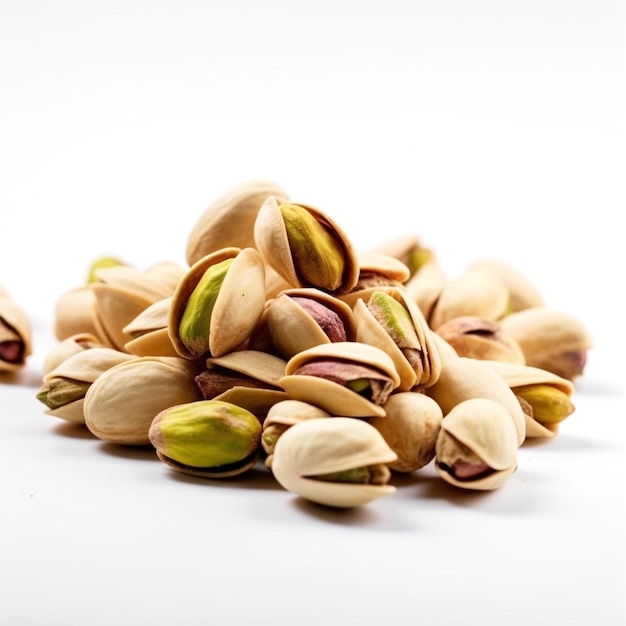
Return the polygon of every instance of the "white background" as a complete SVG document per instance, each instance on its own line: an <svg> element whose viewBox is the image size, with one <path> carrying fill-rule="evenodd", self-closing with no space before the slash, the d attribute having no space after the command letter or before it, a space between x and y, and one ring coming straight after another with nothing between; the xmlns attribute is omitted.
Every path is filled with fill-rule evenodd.
<svg viewBox="0 0 626 626"><path fill-rule="evenodd" d="M221 624L381 624L624 624L623 420L624 416L623 308L625 125L625 3L607 0L477 1L172 1L0 1L0 282L32 317L36 350L21 378L1 382L0 447L0 620L12 624ZM147 452L115 449L50 421L34 398L42 359L52 342L51 323L56 297L83 281L90 261L109 253L141 268L165 259L183 263L188 233L207 204L231 186L252 178L274 179L295 199L329 212L362 249L411 231L433 248L451 277L476 257L494 256L515 265L538 285L548 306L579 316L595 338L585 376L578 384L575 413L549 445L528 445L521 449L519 469L499 492L484 495L459 493L443 488L430 471L405 483L394 496L342 515L310 508L281 490L262 472L240 481L218 485L173 477Z"/></svg>

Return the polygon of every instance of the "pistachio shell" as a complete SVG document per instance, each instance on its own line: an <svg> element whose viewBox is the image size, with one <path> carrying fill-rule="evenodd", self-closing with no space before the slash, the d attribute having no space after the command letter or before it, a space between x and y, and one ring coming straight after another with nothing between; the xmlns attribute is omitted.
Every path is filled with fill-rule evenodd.
<svg viewBox="0 0 626 626"><path fill-rule="evenodd" d="M187 263L191 266L204 257L224 247L235 247L239 248L254 247L254 224L260 207L270 195L285 200L289 197L287 193L275 182L268 180L250 180L237 185L226 191L213 201L200 216L189 234L186 250Z"/></svg>
<svg viewBox="0 0 626 626"><path fill-rule="evenodd" d="M486 398L471 398L456 405L445 417L442 422L436 445L436 461L435 466L440 476L449 483L462 488L489 490L500 487L517 466L517 434L507 410L497 401ZM488 470L473 477L461 478L453 471L457 459L463 462L478 460L487 466Z"/></svg>
<svg viewBox="0 0 626 626"><path fill-rule="evenodd" d="M300 422L290 427L276 442L272 466L273 475L285 489L313 502L335 507L355 507L364 505L378 498L395 492L395 487L388 484L368 484L327 481L312 477L356 468L388 463L396 459L396 455L373 426L361 420L345 417L337 417L329 419L313 419Z"/></svg>
<svg viewBox="0 0 626 626"><path fill-rule="evenodd" d="M101 325L96 319L94 310L96 302L93 285L86 285L66 291L56 301L54 311L54 336L61 341L76 334L87 333L97 337L101 343L111 346L110 340L104 332Z"/></svg>
<svg viewBox="0 0 626 626"><path fill-rule="evenodd" d="M197 261L189 270L179 284L173 296L168 322L169 335L173 345L180 356L191 359L202 357L208 354L212 356L221 356L233 350L247 339L252 333L262 316L265 304L264 267L260 255L252 248L241 249L231 247L219 250ZM212 267L231 258L232 263L226 272L214 302L210 319L202 322L202 316L206 314L202 302L196 305L200 308L192 313L205 327L204 332L193 337L181 338L180 325L191 297L202 278Z"/></svg>
<svg viewBox="0 0 626 626"><path fill-rule="evenodd" d="M332 252L339 254L343 269L338 285L326 283L322 276L317 277L309 276L305 279L297 269L299 263L315 265L316 257L300 258L294 259L284 218L281 209L282 202L280 198L273 196L267 198L259 210L254 227L254 237L256 246L267 264L273 268L291 287L316 287L333 293L350 291L357 282L359 273L358 258L349 239L341 228L331 218L313 206L301 204L293 205L306 211L332 238L338 248ZM313 251L319 242L308 241L308 245Z"/></svg>
<svg viewBox="0 0 626 626"><path fill-rule="evenodd" d="M352 310L346 303L330 294L314 288L295 288L282 291L267 307L267 325L273 345L287 358L316 345L333 341L325 327L334 324L337 328L336 334L343 334L342 341L352 341L355 337L355 328ZM324 319L317 319L303 306L303 302L310 301Z"/></svg>
<svg viewBox="0 0 626 626"><path fill-rule="evenodd" d="M515 426L519 446L524 440L526 435L525 418L524 414L517 398L503 378L489 365L482 361L466 357L447 358L443 364L440 377L434 385L426 389L426 393L436 401L442 409L445 418L454 407L464 401L473 398L488 398L501 404L508 412Z"/></svg>
<svg viewBox="0 0 626 626"><path fill-rule="evenodd" d="M97 378L86 393L84 408L86 425L95 436L108 442L132 445L149 445L148 431L151 423L157 413L172 406L203 399L194 379L197 369L191 361L178 357L135 357L108 370Z"/></svg>
<svg viewBox="0 0 626 626"><path fill-rule="evenodd" d="M287 362L283 359L274 355L255 350L240 350L217 357L209 357L206 361L207 366L217 366L237 372L258 380L275 387L280 387L280 380L285 374L286 366Z"/></svg>
<svg viewBox="0 0 626 626"><path fill-rule="evenodd" d="M128 339L124 345L124 350L136 356L179 356L170 339L168 328L169 311L171 306L172 296L158 300L142 311L128 324L121 330Z"/></svg>
<svg viewBox="0 0 626 626"><path fill-rule="evenodd" d="M448 281L448 278L441 268L435 263L428 263L418 270L404 285L410 299L416 303L423 314L426 320L430 320L437 301Z"/></svg>
<svg viewBox="0 0 626 626"><path fill-rule="evenodd" d="M28 357L32 352L32 331L29 317L23 309L17 304L13 298L7 295L0 295L0 348L3 343L6 350L0 350L0 371L16 371L24 366Z"/></svg>
<svg viewBox="0 0 626 626"><path fill-rule="evenodd" d="M47 354L42 367L44 376L55 368L71 356L82 351L97 347L105 347L96 336L90 333L76 333L57 343Z"/></svg>
<svg viewBox="0 0 626 626"><path fill-rule="evenodd" d="M412 472L421 468L428 464L435 456L435 444L443 417L441 409L437 403L429 397L422 393L406 391L392 394L383 406L387 417L381 418L369 418L368 420L382 435L389 446L397 455L398 459L387 464L391 470L405 473Z"/></svg>
<svg viewBox="0 0 626 626"><path fill-rule="evenodd" d="M94 285L104 284L117 287L134 293L142 297L150 302L152 302L171 296L172 290L165 281L161 280L157 272L153 270L152 274L126 265L116 265L112 266L100 268L95 271L95 276L97 280Z"/></svg>

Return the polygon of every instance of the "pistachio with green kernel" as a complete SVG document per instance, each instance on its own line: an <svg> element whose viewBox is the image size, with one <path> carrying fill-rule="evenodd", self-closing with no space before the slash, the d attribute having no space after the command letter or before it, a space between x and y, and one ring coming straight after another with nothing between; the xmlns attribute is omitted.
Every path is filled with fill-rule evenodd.
<svg viewBox="0 0 626 626"><path fill-rule="evenodd" d="M389 484L390 472L387 464L395 460L397 456L374 427L363 420L347 417L334 417L327 419L310 419L294 424L283 433L275 444L271 469L275 478L285 489L310 501L333 507L348 508L364 505L378 498L395 493L395 487Z"/></svg>
<svg viewBox="0 0 626 626"><path fill-rule="evenodd" d="M158 458L171 468L182 473L208 478L219 478L241 474L253 466L257 459L262 427L258 419L250 412L232 403L214 400L203 400L173 406L163 410L154 417L149 429L149 438L156 451Z"/></svg>
<svg viewBox="0 0 626 626"><path fill-rule="evenodd" d="M32 352L32 332L30 320L26 313L7 292L0 288L0 372L14 372L24 367L27 359Z"/></svg>

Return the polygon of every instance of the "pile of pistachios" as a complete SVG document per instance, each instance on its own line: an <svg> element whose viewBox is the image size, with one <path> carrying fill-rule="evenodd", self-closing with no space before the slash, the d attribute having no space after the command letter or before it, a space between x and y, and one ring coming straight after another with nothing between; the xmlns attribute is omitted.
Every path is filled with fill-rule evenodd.
<svg viewBox="0 0 626 626"><path fill-rule="evenodd" d="M86 282L61 295L55 306L54 333L57 341L45 358L42 384L37 395L49 415L83 425L97 438L120 445L153 446L156 456L175 472L216 479L240 475L259 465L269 471L283 488L310 501L334 507L355 507L395 492L394 476L418 471L432 462L441 479L461 489L488 490L499 488L518 467L518 450L527 438L556 436L561 422L573 413L574 380L583 374L590 336L583 324L572 315L547 308L534 285L516 269L492 259L475 259L461 276L447 277L434 253L415 236L401 237L368 251L358 251L333 217L310 205L292 201L281 187L271 181L248 181L215 198L191 228L185 251L186 266L163 260L143 270L112 259L101 259L90 266Z"/></svg>

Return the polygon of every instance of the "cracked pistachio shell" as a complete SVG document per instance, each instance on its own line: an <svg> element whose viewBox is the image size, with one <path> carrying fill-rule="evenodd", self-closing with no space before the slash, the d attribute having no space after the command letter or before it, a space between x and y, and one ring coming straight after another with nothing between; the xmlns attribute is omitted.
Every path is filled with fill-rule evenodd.
<svg viewBox="0 0 626 626"><path fill-rule="evenodd" d="M174 405L201 400L202 396L193 378L199 372L191 361L178 357L135 357L108 370L99 376L89 388L85 396L84 408L85 422L89 430L97 437L108 442L131 445L149 445L148 433L151 422L159 412Z"/></svg>
<svg viewBox="0 0 626 626"><path fill-rule="evenodd" d="M186 271L185 267L170 261L162 261L149 266L145 270L145 274L148 278L157 282L162 289L163 297L158 299L170 298Z"/></svg>
<svg viewBox="0 0 626 626"><path fill-rule="evenodd" d="M468 357L483 360L494 360L520 364L525 364L525 357L517 341L502 330L500 322L473 316L461 316L450 320L433 330L440 336L448 342L455 350L459 356Z"/></svg>
<svg viewBox="0 0 626 626"><path fill-rule="evenodd" d="M261 319L265 307L264 268L262 259L255 249L230 247L221 249L202 258L191 267L180 282L173 296L168 322L168 330L173 346L181 357L192 359L211 356L222 356L244 343L250 336Z"/></svg>
<svg viewBox="0 0 626 626"><path fill-rule="evenodd" d="M411 277L404 285L410 299L416 303L422 312L426 320L430 320L434 309L439 297L448 281L448 278L441 268L435 263L427 263L414 274Z"/></svg>
<svg viewBox="0 0 626 626"><path fill-rule="evenodd" d="M122 330L128 341L124 344L124 350L136 356L179 356L173 345L169 336L168 327L169 312L172 300L172 296L158 300L145 308L130 322Z"/></svg>
<svg viewBox="0 0 626 626"><path fill-rule="evenodd" d="M49 350L46 356L42 367L44 376L54 369L71 356L77 353L97 347L105 347L96 336L90 333L79 333L71 336L59 342Z"/></svg>
<svg viewBox="0 0 626 626"><path fill-rule="evenodd" d="M586 326L576 317L564 312L540 307L535 307L512 313L501 320L502 329L516 340L524 353L526 364L552 372L566 379L573 380L583 374L588 350L592 347L592 341Z"/></svg>
<svg viewBox="0 0 626 626"><path fill-rule="evenodd" d="M87 391L93 382L102 374L118 364L131 360L133 356L111 348L95 346L87 349L83 349L70 355L44 376L37 397L41 402L47 406L46 414L72 422L81 424L85 424L84 407L84 399Z"/></svg>
<svg viewBox="0 0 626 626"><path fill-rule="evenodd" d="M208 478L218 478L238 475L248 470L256 463L261 433L261 425L256 417L248 411L231 403L214 400L203 400L168 407L155 416L149 428L149 438L156 451L158 458L171 468L181 473Z"/></svg>
<svg viewBox="0 0 626 626"><path fill-rule="evenodd" d="M288 203L274 196L267 198L259 210L254 227L255 244L266 264L273 268L290 287L315 287L331 293L340 293L352 290L358 279L359 271L358 258L348 237L335 221L318 209L309 205ZM289 211L289 218L285 219L285 211Z"/></svg>
<svg viewBox="0 0 626 626"><path fill-rule="evenodd" d="M557 410L560 414L556 420L542 421L535 418L532 406L528 408L525 400L520 400L526 423L526 438L547 437L553 437L558 431L558 423L574 412L574 406L570 402L575 390L574 385L571 381L546 370L532 366L493 361L484 361L503 378L506 383L519 398L519 389L533 387L538 389L548 386L554 388L555 392L552 402L556 402L560 405Z"/></svg>
<svg viewBox="0 0 626 626"><path fill-rule="evenodd" d="M458 277L450 279L446 282L430 314L429 325L434 329L439 327L451 319L467 315L497 320L508 312L509 298L508 288L495 276L485 271L477 269L472 270L468 269Z"/></svg>
<svg viewBox="0 0 626 626"><path fill-rule="evenodd" d="M328 362L332 369L332 363L336 361L339 366L343 363L353 363L372 367L388 382L391 389L396 389L400 383L400 377L390 356L379 348L358 342L337 342L329 344L320 344L297 354L287 362L285 375L279 382L291 398L313 404L334 415L351 417L384 416L384 409L378 404L339 383L316 376L297 374L297 370L308 363L316 361Z"/></svg>
<svg viewBox="0 0 626 626"><path fill-rule="evenodd" d="M309 403L301 401L289 399L285 399L273 405L269 410L263 423L263 428L261 440L262 447L267 455L265 462L266 467L271 467L274 449L277 440L287 429L295 424L308 419L315 419L331 417L329 413L318 407Z"/></svg>
<svg viewBox="0 0 626 626"><path fill-rule="evenodd" d="M12 372L20 369L26 365L26 359L32 354L32 331L29 317L26 313L15 301L11 296L2 291L0 295L0 372Z"/></svg>
<svg viewBox="0 0 626 626"><path fill-rule="evenodd" d="M61 341L75 335L85 333L96 336L100 343L112 347L110 340L105 333L101 325L97 319L95 311L96 299L93 289L93 283L68 290L59 297L55 303L53 328L55 337Z"/></svg>
<svg viewBox="0 0 626 626"><path fill-rule="evenodd" d="M529 278L516 268L498 259L483 258L474 260L469 266L469 270L478 269L492 274L500 280L506 287L509 293L509 306L511 311L519 311L529 308L540 307L544 305L543 298L537 287L531 282Z"/></svg>
<svg viewBox="0 0 626 626"><path fill-rule="evenodd" d="M415 235L398 236L375 247L372 252L394 257L408 267L410 276L412 276L429 263L434 263L435 256L432 250L424 246L420 238Z"/></svg>
<svg viewBox="0 0 626 626"><path fill-rule="evenodd" d="M330 294L314 288L294 288L285 290L269 303L267 309L267 326L273 346L285 357L289 358L302 351L319 344L340 341L352 341L355 337L355 328L352 310L346 303Z"/></svg>
<svg viewBox="0 0 626 626"><path fill-rule="evenodd" d="M250 180L239 184L227 190L213 201L200 216L189 235L186 250L186 258L190 267L203 257L225 247L236 247L241 248L254 247L254 225L259 209L265 200L272 195L285 201L289 196L278 184L270 180Z"/></svg>
<svg viewBox="0 0 626 626"><path fill-rule="evenodd" d="M466 357L445 358L442 367L440 377L434 385L424 391L441 406L445 418L456 405L466 400L474 398L486 398L496 401L506 409L515 427L519 446L523 442L526 436L526 420L518 399L503 378L489 365L483 361Z"/></svg>
<svg viewBox="0 0 626 626"><path fill-rule="evenodd" d="M378 430L392 450L397 454L398 459L388 464L389 468L397 472L408 473L418 470L428 464L435 457L435 445L443 417L442 410L436 402L425 394L417 392L406 391L392 394L383 406L387 415L383 418L368 418L368 422Z"/></svg>
<svg viewBox="0 0 626 626"><path fill-rule="evenodd" d="M435 383L441 371L441 362L436 345L432 338L432 333L417 305L408 298L406 291L401 288L384 292L374 291L367 302L359 300L355 303L353 311L357 330L356 335L357 341L377 347L389 354L401 379L398 388L402 392L414 388L423 389Z"/></svg>
<svg viewBox="0 0 626 626"><path fill-rule="evenodd" d="M378 498L395 493L395 487L384 482L377 484L354 482L335 482L323 479L319 476L359 468L384 465L395 460L396 456L376 429L365 421L347 417L334 417L327 419L310 419L295 424L285 431L276 442L271 469L274 476L283 488L310 501L329 506L347 508L364 505Z"/></svg>
<svg viewBox="0 0 626 626"><path fill-rule="evenodd" d="M358 256L359 270L359 278L352 290L346 293L342 293L339 297L351 307L360 299L367 301L374 291L392 291L402 287L403 283L409 278L410 274L409 268L399 260L391 256L372 252L366 253L360 252Z"/></svg>
<svg viewBox="0 0 626 626"><path fill-rule="evenodd" d="M447 482L461 488L480 490L492 490L501 486L517 467L517 436L514 426L506 409L496 401L485 398L473 398L462 402L455 406L442 421L436 444L435 467L439 475Z"/></svg>

